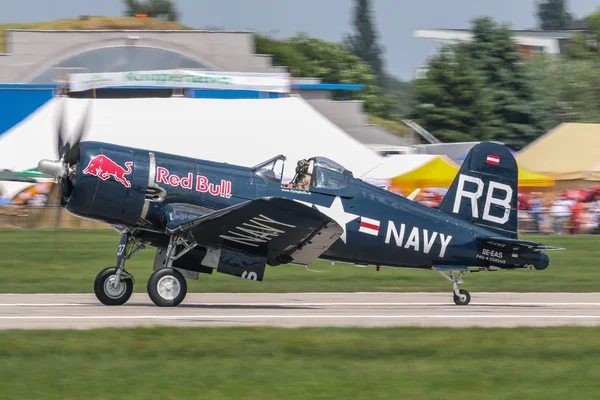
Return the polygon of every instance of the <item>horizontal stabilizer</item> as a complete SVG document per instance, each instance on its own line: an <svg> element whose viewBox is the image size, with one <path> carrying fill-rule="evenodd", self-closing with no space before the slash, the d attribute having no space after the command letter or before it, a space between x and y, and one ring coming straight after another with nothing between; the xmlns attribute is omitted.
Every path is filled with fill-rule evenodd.
<svg viewBox="0 0 600 400"><path fill-rule="evenodd" d="M477 237L477 241L482 245L487 246L498 248L507 248L512 251L519 252L537 250L566 250L563 248L543 245L537 242L515 239L506 238L502 237Z"/></svg>

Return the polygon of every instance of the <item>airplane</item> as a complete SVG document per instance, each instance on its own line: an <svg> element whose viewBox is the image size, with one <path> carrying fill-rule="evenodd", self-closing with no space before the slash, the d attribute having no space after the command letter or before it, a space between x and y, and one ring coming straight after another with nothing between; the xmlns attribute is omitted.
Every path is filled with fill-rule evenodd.
<svg viewBox="0 0 600 400"><path fill-rule="evenodd" d="M467 290L458 287L468 272L525 269L543 270L549 266L549 256L541 250L560 249L517 238L517 200L518 168L512 153L502 144L482 142L471 149L439 208L434 209L354 177L352 172L328 158L316 156L298 163L291 183L283 183L285 155L278 155L251 168L96 141L83 140L88 111L70 142L64 139L64 120L62 110L56 132L59 160L40 160L38 170L54 177L60 191L60 206L77 217L105 222L122 234L116 253L116 264L100 271L94 280L94 292L99 302L108 306L125 304L133 293L134 278L125 268L125 261L147 246L156 247L153 269L147 283L147 292L154 305L173 308L183 301L187 292L186 279L198 279L199 274L223 273L254 281L262 281L266 267L284 264L308 265L319 259L364 266L410 268L437 271L452 284L453 301L457 305L469 305L471 297Z"/></svg>

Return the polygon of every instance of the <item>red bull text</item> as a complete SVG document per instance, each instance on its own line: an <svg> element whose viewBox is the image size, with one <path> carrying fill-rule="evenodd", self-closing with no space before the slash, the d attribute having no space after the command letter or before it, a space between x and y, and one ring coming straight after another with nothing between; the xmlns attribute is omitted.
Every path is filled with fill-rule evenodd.
<svg viewBox="0 0 600 400"><path fill-rule="evenodd" d="M157 167L156 174L156 182L165 184L174 187L183 187L181 188L192 190L195 181L195 189L197 192L208 193L213 196L219 196L227 198L231 198L231 190L232 186L231 181L225 180L221 180L220 183L210 183L208 177L201 175L196 175L194 180L194 174L190 172L184 178L170 173L168 169L163 167Z"/></svg>
<svg viewBox="0 0 600 400"><path fill-rule="evenodd" d="M132 171L133 162L125 162L125 168L122 167L105 155L99 155L92 158L85 169L83 171L84 174L94 175L103 180L107 180L111 176L113 176L115 180L127 187L131 187L131 183L125 178L125 175L129 175Z"/></svg>

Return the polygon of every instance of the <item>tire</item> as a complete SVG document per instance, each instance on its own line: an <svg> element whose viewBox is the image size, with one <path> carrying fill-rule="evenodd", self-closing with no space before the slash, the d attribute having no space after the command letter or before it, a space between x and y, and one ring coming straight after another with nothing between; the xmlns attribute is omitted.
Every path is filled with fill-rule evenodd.
<svg viewBox="0 0 600 400"><path fill-rule="evenodd" d="M468 305L470 302L470 298L471 300L470 294L467 290L461 289L460 288L460 292L461 296L460 297L455 294L454 295L454 301L456 305Z"/></svg>
<svg viewBox="0 0 600 400"><path fill-rule="evenodd" d="M130 279L122 279L117 289L113 288L114 277L116 272L116 267L108 267L99 272L94 283L94 292L98 300L103 304L109 306L124 305L129 299L133 292L133 281Z"/></svg>
<svg viewBox="0 0 600 400"><path fill-rule="evenodd" d="M174 307L180 304L187 294L187 282L180 272L172 268L164 268L154 271L148 280L147 291L149 296L155 305L162 307Z"/></svg>

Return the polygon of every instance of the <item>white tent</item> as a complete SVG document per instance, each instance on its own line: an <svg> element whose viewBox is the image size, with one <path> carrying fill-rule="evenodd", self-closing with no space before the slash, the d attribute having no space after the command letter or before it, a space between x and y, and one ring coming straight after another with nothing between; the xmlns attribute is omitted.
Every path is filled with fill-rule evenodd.
<svg viewBox="0 0 600 400"><path fill-rule="evenodd" d="M65 99L69 136L73 133L84 114L85 108L91 103L91 114L85 140L95 140L127 146L246 166L252 166L279 154L288 156L284 176L292 176L297 160L314 156L325 156L350 169L357 178L383 162L383 158L349 136L299 97L272 99L203 99L181 98L90 99ZM60 100L54 98L0 137L0 169L19 171L35 167L40 159L56 159L55 133Z"/></svg>

